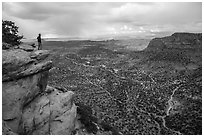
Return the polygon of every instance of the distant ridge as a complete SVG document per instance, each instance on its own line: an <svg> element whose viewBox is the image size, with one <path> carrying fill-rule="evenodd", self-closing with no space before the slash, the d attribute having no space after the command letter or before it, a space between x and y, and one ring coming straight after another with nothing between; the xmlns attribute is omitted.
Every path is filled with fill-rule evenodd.
<svg viewBox="0 0 204 137"><path fill-rule="evenodd" d="M175 49L198 49L202 48L202 33L188 33L184 32L180 33L181 32L177 32L169 36L168 36L160 38L155 38L151 40L149 44L145 50L156 50L160 51L161 50L174 48Z"/></svg>

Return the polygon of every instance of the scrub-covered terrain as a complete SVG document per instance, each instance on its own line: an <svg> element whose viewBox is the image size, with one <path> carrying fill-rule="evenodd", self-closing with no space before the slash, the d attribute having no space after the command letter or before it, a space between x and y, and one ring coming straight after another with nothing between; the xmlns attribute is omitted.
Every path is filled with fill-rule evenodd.
<svg viewBox="0 0 204 137"><path fill-rule="evenodd" d="M81 41L43 41L43 49L49 49L52 53L49 58L53 61L53 67L50 71L48 84L65 91L72 90L75 94L74 102L78 107L77 112L80 116L81 123L85 126L82 131L92 134L123 134L128 135L132 134L137 135L148 134L152 135L159 134L202 134L202 34L184 33L174 33L173 35L161 38L156 38L151 40L125 40L91 41L87 40Z"/></svg>

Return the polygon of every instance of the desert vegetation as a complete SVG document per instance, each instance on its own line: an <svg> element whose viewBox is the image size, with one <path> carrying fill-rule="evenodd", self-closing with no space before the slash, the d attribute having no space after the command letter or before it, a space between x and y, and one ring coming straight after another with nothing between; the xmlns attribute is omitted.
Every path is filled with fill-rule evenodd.
<svg viewBox="0 0 204 137"><path fill-rule="evenodd" d="M91 119L94 121L87 121L81 120L91 129L93 129L93 134L97 134L101 131L106 131L111 128L110 135L114 131L118 131L122 134L201 134L201 103L201 70L201 53L196 49L197 56L192 55L195 50L167 49L160 51L140 51L126 50L127 45L116 49L113 40L111 40L112 48L111 47L109 41L89 41L65 42L67 46L54 47L52 58L55 67L51 71L49 82L50 84L61 87L74 91L76 95L75 102L92 109L88 112L84 111L84 112L92 115L97 119ZM50 45L45 42L44 47L49 50ZM171 97L178 105L171 105L172 102ZM95 128L92 122L96 123ZM194 67L188 67L193 64ZM78 112L82 113L83 109ZM115 43L119 44L116 40ZM97 126L102 128L96 128Z"/></svg>

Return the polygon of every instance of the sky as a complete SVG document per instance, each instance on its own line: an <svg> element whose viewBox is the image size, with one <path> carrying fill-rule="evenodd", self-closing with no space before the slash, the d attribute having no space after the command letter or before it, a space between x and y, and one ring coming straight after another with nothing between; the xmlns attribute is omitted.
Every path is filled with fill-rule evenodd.
<svg viewBox="0 0 204 137"><path fill-rule="evenodd" d="M170 35L175 32L192 32L197 33L202 32L202 3L200 2L195 3L185 2L179 2L171 3L167 2L163 3L145 2L120 3L116 2L99 2L95 3L91 2L82 3L64 2L55 3L49 2L16 2L18 3L10 2L2 2L2 16L3 20L12 20L19 28L19 34L24 35L24 37L28 39L32 38L36 38L39 33L41 33L43 38L64 38L73 37L86 39L97 38L120 38L124 37L139 38L159 37L167 35Z"/></svg>

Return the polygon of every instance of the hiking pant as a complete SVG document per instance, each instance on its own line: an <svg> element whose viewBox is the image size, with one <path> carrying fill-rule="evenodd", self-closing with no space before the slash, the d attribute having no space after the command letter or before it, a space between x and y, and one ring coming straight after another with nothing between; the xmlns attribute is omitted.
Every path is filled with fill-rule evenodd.
<svg viewBox="0 0 204 137"><path fill-rule="evenodd" d="M42 50L42 43L40 42L38 42L38 50Z"/></svg>

